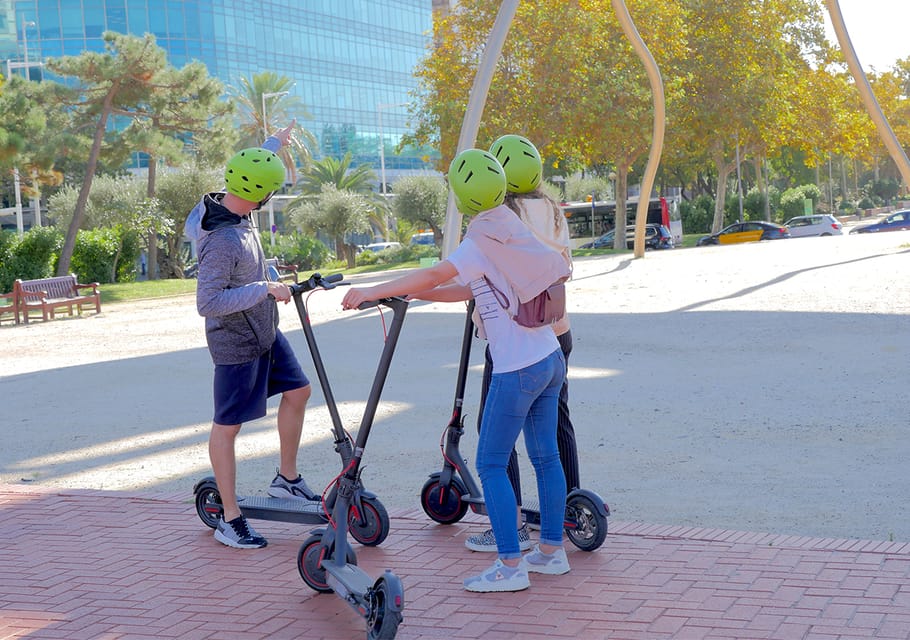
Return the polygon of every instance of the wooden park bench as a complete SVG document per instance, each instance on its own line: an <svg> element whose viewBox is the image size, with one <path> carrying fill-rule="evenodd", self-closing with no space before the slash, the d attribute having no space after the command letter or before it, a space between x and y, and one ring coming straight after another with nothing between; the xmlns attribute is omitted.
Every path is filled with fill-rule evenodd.
<svg viewBox="0 0 910 640"><path fill-rule="evenodd" d="M8 314L12 317L8 318L13 320L15 324L19 324L20 318L15 291L11 293L0 293L0 322L5 319L4 316Z"/></svg>
<svg viewBox="0 0 910 640"><path fill-rule="evenodd" d="M65 308L72 317L74 308L81 314L85 305L94 305L96 313L100 313L100 295L97 282L89 284L79 284L76 275L72 275L30 280L16 280L14 286L14 294L17 300L19 313L27 325L31 312L40 311L44 320L53 319L57 309Z"/></svg>
<svg viewBox="0 0 910 640"><path fill-rule="evenodd" d="M266 261L267 268L272 267L278 275L278 281L282 282L297 283L298 281L298 266L294 264L287 264L280 262L278 258L267 258Z"/></svg>

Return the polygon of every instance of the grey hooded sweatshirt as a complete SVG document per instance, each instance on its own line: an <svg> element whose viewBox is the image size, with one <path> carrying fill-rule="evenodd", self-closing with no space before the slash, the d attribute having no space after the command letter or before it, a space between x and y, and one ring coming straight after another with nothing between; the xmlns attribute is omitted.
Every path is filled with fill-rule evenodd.
<svg viewBox="0 0 910 640"><path fill-rule="evenodd" d="M276 336L279 316L276 301L268 296L265 260L257 233L248 216L241 217L222 206L223 193L210 193L205 195L189 215L185 234L197 242L198 257L197 310L205 319L206 340L214 365L240 364L257 359L271 348Z"/></svg>

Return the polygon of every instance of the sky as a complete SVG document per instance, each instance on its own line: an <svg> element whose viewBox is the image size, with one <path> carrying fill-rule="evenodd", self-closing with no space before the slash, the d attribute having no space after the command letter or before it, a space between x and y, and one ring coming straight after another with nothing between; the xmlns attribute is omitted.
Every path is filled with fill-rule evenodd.
<svg viewBox="0 0 910 640"><path fill-rule="evenodd" d="M880 72L889 70L896 60L910 57L910 40L907 36L907 30L910 25L910 0L839 0L839 4L846 28L863 69L867 71L873 67ZM836 37L825 10L826 26L829 40L836 43Z"/></svg>

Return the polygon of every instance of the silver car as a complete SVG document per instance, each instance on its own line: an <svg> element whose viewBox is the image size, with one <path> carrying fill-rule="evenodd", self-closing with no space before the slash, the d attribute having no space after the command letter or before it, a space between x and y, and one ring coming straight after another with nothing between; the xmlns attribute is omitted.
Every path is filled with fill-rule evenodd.
<svg viewBox="0 0 910 640"><path fill-rule="evenodd" d="M789 228L791 237L820 236L824 236L843 235L842 225L834 216L826 214L815 214L817 215L796 216L783 224Z"/></svg>

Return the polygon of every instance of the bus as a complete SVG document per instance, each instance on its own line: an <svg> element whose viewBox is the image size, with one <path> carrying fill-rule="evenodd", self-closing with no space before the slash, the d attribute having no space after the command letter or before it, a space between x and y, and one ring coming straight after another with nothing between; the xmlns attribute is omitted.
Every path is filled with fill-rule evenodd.
<svg viewBox="0 0 910 640"><path fill-rule="evenodd" d="M572 248L578 248L582 243L590 242L614 228L616 205L615 201L566 202L560 205L567 220ZM662 224L669 229L675 245L681 247L683 230L679 208L680 196L650 198L646 223ZM638 205L638 196L632 196L627 202L627 210L626 221L628 225L634 224Z"/></svg>

